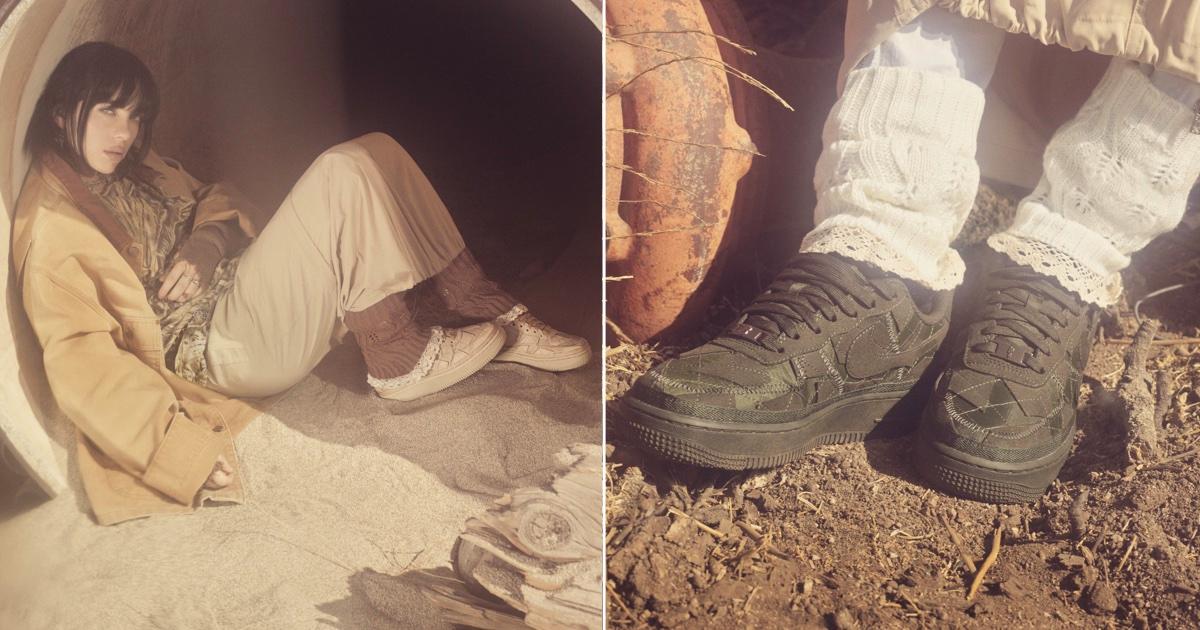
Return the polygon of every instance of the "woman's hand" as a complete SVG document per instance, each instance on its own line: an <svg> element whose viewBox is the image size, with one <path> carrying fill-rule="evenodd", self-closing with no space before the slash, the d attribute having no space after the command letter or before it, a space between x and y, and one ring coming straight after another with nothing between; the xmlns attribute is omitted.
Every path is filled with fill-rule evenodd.
<svg viewBox="0 0 1200 630"><path fill-rule="evenodd" d="M198 295L207 284L202 278L201 272L197 265L185 260L176 260L167 273L158 292L158 298L173 301L186 301Z"/></svg>
<svg viewBox="0 0 1200 630"><path fill-rule="evenodd" d="M219 490L229 485L233 479L233 469L223 455L219 455L210 474L203 487L210 490Z"/></svg>
<svg viewBox="0 0 1200 630"><path fill-rule="evenodd" d="M195 297L208 287L216 267L221 259L221 252L205 239L198 239L193 236L179 249L163 279L157 295L161 299L172 301L186 301Z"/></svg>

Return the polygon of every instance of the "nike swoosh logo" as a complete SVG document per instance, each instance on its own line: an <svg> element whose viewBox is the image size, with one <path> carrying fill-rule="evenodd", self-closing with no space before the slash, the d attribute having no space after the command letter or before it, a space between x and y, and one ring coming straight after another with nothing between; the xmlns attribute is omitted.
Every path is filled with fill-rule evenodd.
<svg viewBox="0 0 1200 630"><path fill-rule="evenodd" d="M897 351L892 350L892 340L889 334L887 322L881 318L875 321L871 327L852 338L847 350L846 365L847 374L856 379L866 379L878 376L896 368L912 368L941 342L936 335L931 335L915 342Z"/></svg>

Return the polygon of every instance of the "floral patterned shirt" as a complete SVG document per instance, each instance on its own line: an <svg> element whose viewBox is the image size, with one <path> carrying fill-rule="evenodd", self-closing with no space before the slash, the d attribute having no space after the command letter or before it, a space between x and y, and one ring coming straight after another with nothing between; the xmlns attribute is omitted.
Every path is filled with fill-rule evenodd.
<svg viewBox="0 0 1200 630"><path fill-rule="evenodd" d="M217 266L210 283L196 296L186 301L176 302L160 299L157 293L176 253L190 234L196 205L195 201L179 197L166 197L157 187L130 177L119 178L97 176L82 178L85 184L100 200L141 248L142 259L134 270L145 288L148 301L158 318L163 337L164 354L167 365L180 377L203 386L212 386L205 356L209 325L217 303L231 288L238 264L239 257L224 258Z"/></svg>

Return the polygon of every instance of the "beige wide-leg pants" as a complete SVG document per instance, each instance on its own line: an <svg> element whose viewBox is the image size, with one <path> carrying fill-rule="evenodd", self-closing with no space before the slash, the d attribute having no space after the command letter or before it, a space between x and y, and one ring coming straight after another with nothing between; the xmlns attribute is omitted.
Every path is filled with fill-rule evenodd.
<svg viewBox="0 0 1200 630"><path fill-rule="evenodd" d="M326 150L307 169L256 240L242 254L233 287L217 304L210 328L206 357L215 388L231 396L256 397L279 393L303 379L331 348L338 321L348 311L361 311L393 293L404 291L439 272L466 247L443 202L409 154L389 136L375 132Z"/></svg>

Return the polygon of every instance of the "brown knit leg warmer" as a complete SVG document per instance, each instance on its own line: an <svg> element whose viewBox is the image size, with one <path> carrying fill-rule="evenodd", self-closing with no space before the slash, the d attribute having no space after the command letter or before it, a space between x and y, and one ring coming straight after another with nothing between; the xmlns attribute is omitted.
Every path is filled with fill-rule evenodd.
<svg viewBox="0 0 1200 630"><path fill-rule="evenodd" d="M434 286L437 293L442 296L450 310L471 319L490 320L511 310L518 303L513 297L499 287L497 283L488 279L469 250L465 249L452 260L447 267L433 277Z"/></svg>
<svg viewBox="0 0 1200 630"><path fill-rule="evenodd" d="M427 345L431 335L431 331L416 324L412 308L406 292L391 295L362 311L345 313L344 323L353 334L362 351L370 375L380 379L393 378L412 372Z"/></svg>

